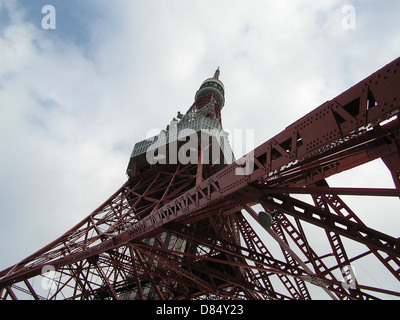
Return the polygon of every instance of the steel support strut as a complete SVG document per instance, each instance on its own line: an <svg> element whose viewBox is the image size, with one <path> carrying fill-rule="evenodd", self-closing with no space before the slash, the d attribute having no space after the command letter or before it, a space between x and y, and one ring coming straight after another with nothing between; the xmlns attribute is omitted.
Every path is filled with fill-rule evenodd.
<svg viewBox="0 0 400 320"><path fill-rule="evenodd" d="M343 243L344 238L363 244L382 264L399 281L400 241L398 236L388 235L364 224L338 197L343 194L399 196L400 184L399 136L400 130L400 58L392 62L358 84L312 111L234 163L215 172L213 165L203 167L196 164L170 164L151 167L148 171L134 173L119 190L90 215L53 242L24 260L0 273L0 299L17 299L19 294L27 294L35 298L44 296L30 279L40 275L45 266L52 266L57 274L57 289L50 298L117 299L130 291L135 293L137 298L144 298L149 287L159 299L214 297L239 298L311 299L307 284L312 283L322 288L332 298L374 298L364 292L368 290L398 296L397 292L383 288L374 288L361 284L353 291L345 290L333 272L352 260ZM395 189L361 189L331 188L323 183L330 176L379 158L383 160L394 178ZM261 204L262 208L276 213L271 228L264 229L281 246L285 261L275 258L256 234L239 212L243 209L258 221L254 204ZM304 231L305 223L323 230L328 239L334 264L329 266L327 256L316 253ZM290 196L294 193L310 193L314 198L314 205ZM283 290L274 287L270 278L277 274ZM185 238L185 246L177 240L178 236ZM175 244L171 247L166 246L166 239ZM197 231L191 237L188 230ZM165 282L162 275L168 275Z"/></svg>

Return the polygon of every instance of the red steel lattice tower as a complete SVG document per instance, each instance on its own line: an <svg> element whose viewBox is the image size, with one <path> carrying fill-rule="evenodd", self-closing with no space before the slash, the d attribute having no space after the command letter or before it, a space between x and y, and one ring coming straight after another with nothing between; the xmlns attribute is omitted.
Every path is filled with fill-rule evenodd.
<svg viewBox="0 0 400 320"><path fill-rule="evenodd" d="M362 212L357 215L340 197L345 195L391 197L400 197L400 120L400 57L330 101L323 104L235 162L226 136L222 129L221 110L224 105L224 87L219 78L219 68L213 77L204 81L195 97L195 102L185 115L180 113L158 136L136 143L127 168L128 181L96 210L66 233L37 252L0 273L0 299L160 299L173 300L196 299L309 299L322 296L334 299L371 299L400 297L400 275L400 239L396 236L387 234L362 221ZM382 159L394 180L393 189L329 187L326 178L377 159ZM354 263L373 276L376 264L389 275L392 286L366 283L354 273ZM311 196L309 201L305 201L304 194Z"/></svg>

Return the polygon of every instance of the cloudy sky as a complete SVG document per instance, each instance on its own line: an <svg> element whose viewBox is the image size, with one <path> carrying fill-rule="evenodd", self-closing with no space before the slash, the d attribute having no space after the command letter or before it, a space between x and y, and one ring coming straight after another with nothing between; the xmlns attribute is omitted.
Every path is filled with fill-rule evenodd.
<svg viewBox="0 0 400 320"><path fill-rule="evenodd" d="M0 270L7 267L31 254L59 236L95 209L126 181L125 172L134 143L145 138L150 130L164 127L180 111L185 112L190 106L200 84L220 66L226 93L226 103L222 113L225 129L254 129L256 147L324 102L333 98L400 55L400 2L396 0L373 1L253 0L245 1L229 0L148 0L144 1L128 0L68 0L0 0L0 244ZM349 175L331 179L333 186L394 187L389 174L378 161ZM384 199L385 212L379 212L381 199L375 199L365 218L377 223L382 230L393 224L390 220L398 207L398 199ZM55 29L46 29L47 12L42 10L47 4L55 8Z"/></svg>

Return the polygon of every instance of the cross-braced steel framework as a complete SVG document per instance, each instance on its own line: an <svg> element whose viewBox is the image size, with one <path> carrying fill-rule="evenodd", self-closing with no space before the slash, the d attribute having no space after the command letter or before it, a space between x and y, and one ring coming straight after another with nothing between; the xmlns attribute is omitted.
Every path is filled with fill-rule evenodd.
<svg viewBox="0 0 400 320"><path fill-rule="evenodd" d="M357 299L398 298L400 294L400 241L397 235L389 235L362 221L363 211L357 214L341 199L347 195L374 197L400 197L400 119L400 57L332 100L323 104L236 162L221 168L208 164L170 164L150 166L144 170L133 170L127 182L94 212L55 241L17 264L0 273L0 299L310 299L314 297L328 297L334 299ZM381 158L394 179L394 189L330 187L326 178ZM353 271L353 265L359 266L372 277L378 269L387 272L392 286L364 283ZM220 112L221 97L210 91L210 95L195 100L200 109L212 101L217 120L221 121ZM303 195L310 195L311 201L306 201Z"/></svg>

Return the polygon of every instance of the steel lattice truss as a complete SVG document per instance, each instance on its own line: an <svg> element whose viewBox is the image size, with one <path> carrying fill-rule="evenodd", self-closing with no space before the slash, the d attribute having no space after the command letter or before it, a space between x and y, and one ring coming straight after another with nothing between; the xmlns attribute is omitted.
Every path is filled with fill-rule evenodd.
<svg viewBox="0 0 400 320"><path fill-rule="evenodd" d="M238 161L215 173L211 165L163 165L133 176L109 199L85 219L58 239L19 263L0 273L0 299L278 299L312 299L312 291L319 290L332 299L371 299L400 297L400 292L383 286L365 284L350 276L351 270L347 267L356 263L373 274L374 270L369 263L364 263L365 258L373 258L392 278L393 283L400 284L400 241L397 235L389 235L363 223L361 216L352 211L342 199L341 195L400 197L400 121L398 115L400 108L400 58L377 72L332 100L325 103L249 153ZM382 159L393 177L395 187L391 189L329 187L326 178L377 159ZM270 227L264 224L258 214L261 210L273 217ZM355 254L351 249L352 243L364 249ZM313 201L304 201L302 194L310 195ZM252 165L254 170L246 171Z"/></svg>

